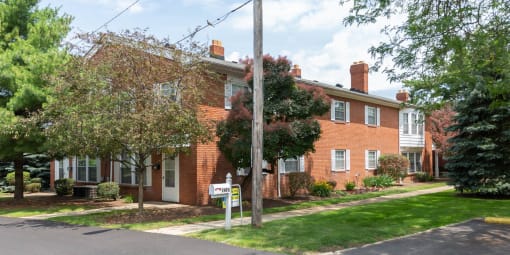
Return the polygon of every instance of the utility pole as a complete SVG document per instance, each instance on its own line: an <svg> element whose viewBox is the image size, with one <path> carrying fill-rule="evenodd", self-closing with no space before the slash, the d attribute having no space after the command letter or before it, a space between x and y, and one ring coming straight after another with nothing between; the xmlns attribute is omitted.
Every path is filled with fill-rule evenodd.
<svg viewBox="0 0 510 255"><path fill-rule="evenodd" d="M263 72L262 55L263 49L262 22L262 0L254 0L253 3L254 27L254 71L253 78L254 82L253 89L253 100L254 104L253 108L252 137L252 217L252 227L262 227L262 165L263 135Z"/></svg>

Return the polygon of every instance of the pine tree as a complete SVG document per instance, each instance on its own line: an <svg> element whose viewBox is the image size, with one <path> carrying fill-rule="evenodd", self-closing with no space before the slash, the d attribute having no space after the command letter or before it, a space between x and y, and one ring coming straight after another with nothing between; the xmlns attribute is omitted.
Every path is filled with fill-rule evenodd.
<svg viewBox="0 0 510 255"><path fill-rule="evenodd" d="M486 195L510 195L510 108L503 104L495 105L485 85L479 84L474 90L466 93L465 100L457 104L455 108L457 114L454 119L456 123L447 130L459 133L450 140L451 146L446 166L451 178L451 182L459 192L466 191Z"/></svg>
<svg viewBox="0 0 510 255"><path fill-rule="evenodd" d="M16 180L15 199L23 199L23 170L25 153L40 153L44 151L45 140L41 131L42 125L34 121L33 114L39 111L47 99L47 90L49 84L46 78L52 75L62 66L66 59L66 52L61 47L61 42L70 30L71 17L57 14L59 10L47 7L40 10L37 6L38 0L1 0L0 5L0 160L14 162Z"/></svg>

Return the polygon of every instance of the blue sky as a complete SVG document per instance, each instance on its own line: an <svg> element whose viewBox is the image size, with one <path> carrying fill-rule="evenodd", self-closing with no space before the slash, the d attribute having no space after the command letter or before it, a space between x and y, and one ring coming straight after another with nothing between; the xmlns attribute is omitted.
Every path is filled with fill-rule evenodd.
<svg viewBox="0 0 510 255"><path fill-rule="evenodd" d="M379 32L382 27L394 21L383 21L373 25L345 27L341 20L348 15L349 6L340 6L338 0L263 0L264 24L264 52L276 56L287 56L293 63L301 65L303 78L333 84L340 83L349 89L350 85L349 66L355 61L363 60L370 65L374 61L367 52L369 47L376 44L384 38ZM169 38L171 42L177 41L200 25L205 25L207 20L212 21L245 2L247 0L140 0L138 3L108 25L106 29L117 32L124 29L147 28L149 33L161 38ZM252 2L231 15L223 22L215 26L203 30L195 36L195 40L208 44L214 39L222 40L225 51L226 59L235 61L246 56L253 56ZM95 30L136 0L42 0L40 6L60 7L60 10L74 17L72 33L90 32ZM384 74L370 72L369 77L369 93L394 98L396 92L402 84L389 84ZM389 59L387 64L392 65Z"/></svg>

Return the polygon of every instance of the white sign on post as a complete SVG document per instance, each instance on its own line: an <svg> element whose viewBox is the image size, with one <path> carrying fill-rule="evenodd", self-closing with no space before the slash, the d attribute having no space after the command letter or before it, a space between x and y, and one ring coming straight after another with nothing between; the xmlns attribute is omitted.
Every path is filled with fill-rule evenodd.
<svg viewBox="0 0 510 255"><path fill-rule="evenodd" d="M221 183L219 184L210 184L209 189L209 195L213 198L225 197L226 196L231 192L231 188L229 184L227 183Z"/></svg>

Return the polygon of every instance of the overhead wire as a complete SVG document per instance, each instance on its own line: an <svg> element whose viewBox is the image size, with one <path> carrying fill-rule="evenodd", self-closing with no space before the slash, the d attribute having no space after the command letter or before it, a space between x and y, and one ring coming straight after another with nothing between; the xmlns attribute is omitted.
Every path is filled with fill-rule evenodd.
<svg viewBox="0 0 510 255"><path fill-rule="evenodd" d="M174 43L178 44L183 41L194 36L199 32L207 28L208 27L213 27L221 23L227 19L231 14L237 11L245 6L249 3L253 1L252 0L248 0L242 4L223 15L217 18L212 22L208 20L206 20L206 24L203 26L198 26L195 30L179 40Z"/></svg>
<svg viewBox="0 0 510 255"><path fill-rule="evenodd" d="M101 28L105 27L110 23L127 11L141 0L137 0L135 1L124 9L109 20L102 25L97 28L92 32L95 33L101 29Z"/></svg>

